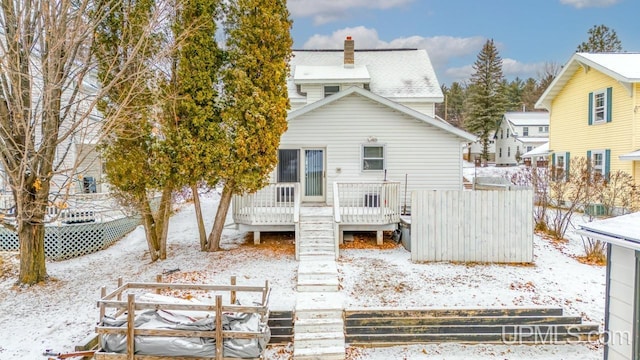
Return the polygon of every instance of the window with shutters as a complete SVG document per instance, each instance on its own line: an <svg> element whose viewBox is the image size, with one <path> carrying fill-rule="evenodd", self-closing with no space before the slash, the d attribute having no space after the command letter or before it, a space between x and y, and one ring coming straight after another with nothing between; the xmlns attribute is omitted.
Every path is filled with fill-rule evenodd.
<svg viewBox="0 0 640 360"><path fill-rule="evenodd" d="M612 112L611 109L611 105L612 88L609 88L601 90L595 91L589 94L589 125L600 124L604 123L611 122L611 116Z"/></svg>
<svg viewBox="0 0 640 360"><path fill-rule="evenodd" d="M609 175L610 159L610 152L609 148L604 150L591 150L587 151L587 157L590 162L589 164L591 173L593 178L597 180L602 178L607 179Z"/></svg>

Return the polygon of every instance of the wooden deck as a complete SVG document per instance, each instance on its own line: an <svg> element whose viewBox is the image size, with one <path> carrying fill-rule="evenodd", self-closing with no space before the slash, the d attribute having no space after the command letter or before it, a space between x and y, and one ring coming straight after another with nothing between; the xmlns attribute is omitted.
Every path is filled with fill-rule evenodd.
<svg viewBox="0 0 640 360"><path fill-rule="evenodd" d="M387 230L395 230L400 220L400 182L384 181L386 182L337 182L333 184L333 196L329 198L326 204L308 203L302 203L300 194L301 188L299 183L283 183L271 184L253 194L248 194L233 197L233 220L240 230L254 232L254 242L259 243L260 239L260 232L269 231L292 231L296 233L296 240L299 235L300 213L303 208L307 216L313 216L313 211L327 212L333 216L336 242L343 243L343 231L376 231L378 235L378 242L382 242L382 231Z"/></svg>

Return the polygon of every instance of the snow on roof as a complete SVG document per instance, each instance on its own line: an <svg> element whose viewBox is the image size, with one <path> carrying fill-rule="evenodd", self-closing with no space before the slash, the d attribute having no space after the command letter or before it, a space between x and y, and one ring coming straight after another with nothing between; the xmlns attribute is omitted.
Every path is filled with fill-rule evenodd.
<svg viewBox="0 0 640 360"><path fill-rule="evenodd" d="M319 67L331 67L335 72L339 66L345 71L358 69L365 66L370 76L369 86L370 91L384 97L393 99L402 98L410 98L431 99L437 102L443 101L443 94L426 50L406 49L372 50L361 50L357 49L354 54L355 60L355 68L344 68L344 54L342 50L294 50L290 63L293 76L288 79L289 98L298 98L302 97L297 93L294 78L298 75L297 67L321 69ZM318 84L325 80L330 81L330 78L324 79L317 78ZM334 75L327 71L327 76Z"/></svg>
<svg viewBox="0 0 640 360"><path fill-rule="evenodd" d="M640 53L575 53L563 67L559 73L547 88L535 105L536 108L550 110L552 101L580 67L587 69L592 68L618 81L629 90L631 89L631 84L640 82Z"/></svg>
<svg viewBox="0 0 640 360"><path fill-rule="evenodd" d="M538 156L545 156L549 155L549 143L547 142L535 148L530 151L523 154L522 157L525 158L533 157Z"/></svg>
<svg viewBox="0 0 640 360"><path fill-rule="evenodd" d="M370 83L370 75L366 66L360 65L349 68L350 67L332 65L328 66L320 66L298 65L295 69L293 77L296 84L313 83L318 83L318 80L327 80L334 83L357 82Z"/></svg>
<svg viewBox="0 0 640 360"><path fill-rule="evenodd" d="M508 112L504 114L505 119L515 126L549 126L549 113L542 111L531 112Z"/></svg>
<svg viewBox="0 0 640 360"><path fill-rule="evenodd" d="M630 81L639 82L640 80L640 53L578 53L581 57L589 60L595 64L599 65L604 68L609 70Z"/></svg>
<svg viewBox="0 0 640 360"><path fill-rule="evenodd" d="M634 213L606 219L591 222L579 225L580 229L580 234L599 238L604 241L634 248L640 247L640 212Z"/></svg>
<svg viewBox="0 0 640 360"><path fill-rule="evenodd" d="M523 137L519 136L515 139L518 141L524 143L545 143L549 141L548 137Z"/></svg>
<svg viewBox="0 0 640 360"><path fill-rule="evenodd" d="M640 149L626 154L620 155L619 158L621 160L625 160L629 161L640 160Z"/></svg>

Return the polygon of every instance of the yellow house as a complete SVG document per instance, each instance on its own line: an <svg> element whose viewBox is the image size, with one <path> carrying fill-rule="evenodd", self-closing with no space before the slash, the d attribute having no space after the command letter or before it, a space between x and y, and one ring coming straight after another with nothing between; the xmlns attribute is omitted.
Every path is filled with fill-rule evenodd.
<svg viewBox="0 0 640 360"><path fill-rule="evenodd" d="M610 171L622 170L632 175L636 184L640 184L640 53L576 53L569 60L558 75L546 90L536 104L536 108L545 109L550 112L549 146L554 166L567 170L570 159L577 157L586 157L591 160L594 172L599 172L606 176Z"/></svg>

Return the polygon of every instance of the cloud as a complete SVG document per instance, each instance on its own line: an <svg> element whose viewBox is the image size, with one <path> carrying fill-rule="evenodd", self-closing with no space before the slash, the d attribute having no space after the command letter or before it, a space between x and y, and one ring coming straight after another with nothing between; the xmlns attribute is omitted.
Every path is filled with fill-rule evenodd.
<svg viewBox="0 0 640 360"><path fill-rule="evenodd" d="M544 62L538 63L523 63L511 58L504 58L503 61L503 75L508 78L517 76L523 79L530 77L536 77L538 73L543 73L546 65Z"/></svg>
<svg viewBox="0 0 640 360"><path fill-rule="evenodd" d="M480 36L461 38L462 37L440 36L428 37L414 36L395 39L389 42L384 41L379 38L377 31L363 26L348 28L338 30L329 35L314 35L302 46L306 49L342 49L344 40L348 35L354 38L356 48L363 49L402 48L411 48L426 49L433 65L436 70L441 67L446 66L452 58L457 58L477 54L486 40L485 38Z"/></svg>
<svg viewBox="0 0 640 360"><path fill-rule="evenodd" d="M561 3L565 5L569 5L574 7L578 9L584 8L595 7L605 7L612 6L621 1L619 0L560 0Z"/></svg>
<svg viewBox="0 0 640 360"><path fill-rule="evenodd" d="M316 25L323 24L345 18L348 18L354 9L360 8L373 9L387 9L404 6L415 0L289 0L288 7L291 13L295 17L312 17Z"/></svg>

